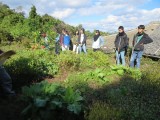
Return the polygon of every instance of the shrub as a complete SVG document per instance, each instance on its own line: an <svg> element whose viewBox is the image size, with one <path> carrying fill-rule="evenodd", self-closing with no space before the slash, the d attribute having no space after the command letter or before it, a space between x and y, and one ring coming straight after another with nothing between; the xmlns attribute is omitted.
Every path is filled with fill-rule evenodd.
<svg viewBox="0 0 160 120"><path fill-rule="evenodd" d="M29 119L40 120L47 120L56 119L56 120L64 118L62 117L66 117L71 116L73 119L75 114L76 116L82 112L82 103L83 97L81 96L79 91L74 91L71 87L67 87L65 88L58 84L53 83L49 83L45 81L43 81L43 82L31 85L30 87L25 86L22 90L23 97L22 101L23 99L28 105L22 112L23 115L25 115L25 118ZM66 114L68 116L62 116ZM66 120L68 119L66 118L65 118Z"/></svg>
<svg viewBox="0 0 160 120"><path fill-rule="evenodd" d="M87 54L88 55L82 54L81 55L80 59L82 60L83 64L82 63L83 66L92 68L99 67L107 67L109 64L108 55L104 54L103 52L97 51L99 52L94 52L89 50Z"/></svg>
<svg viewBox="0 0 160 120"><path fill-rule="evenodd" d="M66 51L62 52L59 56L58 55L56 60L57 62L57 63L60 67L61 69L72 70L78 70L80 67L80 61L81 63L79 56L70 51Z"/></svg>
<svg viewBox="0 0 160 120"><path fill-rule="evenodd" d="M92 51L88 51L88 53L86 54L76 54L71 51L66 51L62 52L59 56L57 56L56 62L57 60L57 64L61 67L60 68L68 70L81 70L85 68L85 69L88 68L93 68L97 67L108 66L109 64L108 60L108 56L101 52L96 52L96 53Z"/></svg>
<svg viewBox="0 0 160 120"><path fill-rule="evenodd" d="M129 76L133 79L139 80L139 78L140 80L142 75L141 72L139 70L126 67L122 66L108 66L104 68L103 67L101 68L96 68L95 70L91 70L86 72L78 72L80 73L70 75L65 81L66 83L71 85L71 87L73 83L73 86L80 82L80 81L82 82L86 82L88 84L93 83L97 86L111 83L114 80L112 76L114 75L114 77L117 76L121 76L125 75Z"/></svg>
<svg viewBox="0 0 160 120"><path fill-rule="evenodd" d="M22 51L18 51L17 54L10 59L6 62L5 66L7 69L7 70L11 76L12 77L15 89L16 89L22 86L30 83L36 81L42 80L44 78L42 77L53 76L56 74L57 74L59 68L54 62L54 56L50 55L47 51L41 50L35 50L34 52L25 50Z"/></svg>
<svg viewBox="0 0 160 120"><path fill-rule="evenodd" d="M89 120L120 120L121 118L121 114L122 114L120 110L119 109L109 105L104 102L101 102L97 101L99 102L94 102L89 108L90 111L89 112L87 116L86 114L86 119Z"/></svg>

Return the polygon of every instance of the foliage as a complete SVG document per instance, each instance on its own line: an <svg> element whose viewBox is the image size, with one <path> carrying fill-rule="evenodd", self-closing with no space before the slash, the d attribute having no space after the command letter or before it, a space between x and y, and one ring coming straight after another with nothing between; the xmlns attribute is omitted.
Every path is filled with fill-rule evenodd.
<svg viewBox="0 0 160 120"><path fill-rule="evenodd" d="M119 66L110 66L112 71L109 73L107 74L113 74L111 75L116 74L117 74L122 76L126 73L131 76L135 79L137 79L137 80L141 78L142 76L142 74L139 69L129 68L131 67Z"/></svg>
<svg viewBox="0 0 160 120"><path fill-rule="evenodd" d="M109 59L107 55L100 51L96 52L96 53L90 50L89 50L87 54L87 57L84 56L86 55L82 55L81 59L83 62L85 66L90 67L94 67L92 68L98 67L102 67L100 66L104 67L107 67L109 64L109 60L107 59Z"/></svg>
<svg viewBox="0 0 160 120"><path fill-rule="evenodd" d="M27 18L24 17L24 12L21 10L21 12L19 12L15 10L10 9L6 4L0 3L0 10L1 8L0 15L0 28L3 28L1 29L7 32L5 33L11 34L12 37L17 41L21 41L23 37L27 37L31 39L32 41L34 38L34 33L37 32L46 33L53 39L55 38L55 34L56 32L61 33L62 28L66 28L69 32L71 36L76 33L74 32L82 28L82 25L80 25L76 27L69 25L58 19L54 18L51 16L47 14L41 16L37 14L36 7L33 5L31 8L29 13L29 17ZM92 38L94 36L94 32L86 31L86 36L87 34L88 38ZM103 35L108 35L108 33L102 32L100 33ZM0 39L4 41L8 38L7 37L3 39ZM54 31L54 35L49 34ZM19 8L21 9L23 8Z"/></svg>
<svg viewBox="0 0 160 120"><path fill-rule="evenodd" d="M43 80L43 77L52 76L52 77L56 74L58 73L59 67L53 62L54 58L54 56L50 55L50 53L44 50L34 50L34 52L25 50L21 51L17 51L17 54L10 59L5 63L5 66L7 70L11 76L13 80L13 86L14 86L16 90L21 88L22 86L27 85L33 83L31 82L39 81Z"/></svg>
<svg viewBox="0 0 160 120"><path fill-rule="evenodd" d="M53 83L49 83L45 81L40 83L34 84L29 87L26 86L22 88L23 99L28 105L23 111L22 113L24 116L25 114L27 119L41 120L45 120L56 119L61 116L55 116L55 115L57 111L63 114L67 111L68 115L73 115L69 113L79 114L82 110L82 106L81 101L82 103L83 98L78 91L74 91L73 89L69 87L65 88L58 84Z"/></svg>
<svg viewBox="0 0 160 120"><path fill-rule="evenodd" d="M57 55L57 60L56 60L58 65L59 65L61 69L77 69L75 70L79 69L80 65L80 61L81 63L79 56L70 51L66 51L62 53L58 56Z"/></svg>
<svg viewBox="0 0 160 120"><path fill-rule="evenodd" d="M0 43L4 42L5 41L13 41L13 35L12 37L11 33L9 33L5 30L0 29Z"/></svg>
<svg viewBox="0 0 160 120"><path fill-rule="evenodd" d="M71 51L66 51L62 52L59 56L58 55L56 60L57 64L61 67L60 68L68 70L81 70L88 67L89 68L99 67L103 66L107 66L109 64L108 59L108 55L107 57L104 53L100 52L97 52L96 54L92 51L88 51L88 53L86 54L78 54L78 55L74 53Z"/></svg>
<svg viewBox="0 0 160 120"><path fill-rule="evenodd" d="M57 73L58 69L56 65L50 60L55 58L51 56L50 55L50 54L43 50L38 50L33 52L29 51L22 51L17 53L17 55L16 55L6 63L6 67L8 67L8 70L13 73L18 75L23 74L30 74L34 76L37 75L42 75L42 76L46 74L48 74L53 75Z"/></svg>
<svg viewBox="0 0 160 120"><path fill-rule="evenodd" d="M126 67L122 66L110 66L109 68L109 66L105 68L101 67L103 68L96 68L95 70L91 70L86 72L82 72L75 74L70 75L65 82L71 86L73 85L73 87L80 82L77 81L86 82L86 84L92 83L93 82L97 87L99 83L99 85L103 85L107 84L112 83L115 78L114 77L117 76L122 76L126 75L131 77L133 79L137 80L141 79L142 75L140 71L139 70ZM115 76L113 77L112 77L113 75Z"/></svg>
<svg viewBox="0 0 160 120"><path fill-rule="evenodd" d="M122 113L121 112L118 108L115 107L115 108L109 105L104 102L96 101L98 102L94 102L92 106L89 107L89 109L90 111L88 116L86 116L86 120L118 120L118 119L120 120L121 118Z"/></svg>

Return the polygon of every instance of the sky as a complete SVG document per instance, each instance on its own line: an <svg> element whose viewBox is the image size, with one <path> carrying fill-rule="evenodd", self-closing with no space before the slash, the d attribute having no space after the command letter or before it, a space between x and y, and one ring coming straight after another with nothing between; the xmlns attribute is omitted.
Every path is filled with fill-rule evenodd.
<svg viewBox="0 0 160 120"><path fill-rule="evenodd" d="M117 28L122 25L127 30L133 29L137 27L138 25L143 24L145 25L152 21L160 21L160 0L0 0L3 3L9 5L11 9L15 9L19 6L22 6L22 9L26 14L27 17L32 5L35 5L37 9L37 13L41 15L48 14L65 22L68 24L75 26L82 24L84 28L91 31L96 30L94 29L99 30L107 32L112 32L117 31Z"/></svg>

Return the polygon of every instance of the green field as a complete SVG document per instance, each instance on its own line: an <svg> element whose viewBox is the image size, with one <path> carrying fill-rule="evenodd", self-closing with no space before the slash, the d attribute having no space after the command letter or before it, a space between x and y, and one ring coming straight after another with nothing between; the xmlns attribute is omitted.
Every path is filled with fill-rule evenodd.
<svg viewBox="0 0 160 120"><path fill-rule="evenodd" d="M71 51L62 52L60 55L54 55L53 50L37 49L30 49L26 48L22 45L15 43L11 45L1 46L1 49L6 51L11 49L16 51L17 54L10 58L5 64L6 68L13 80L13 86L18 96L13 99L0 99L0 116L2 120L48 120L114 120L133 120L137 119L144 120L156 120L160 119L160 76L159 72L160 68L160 61L154 61L148 58L143 58L141 69L139 70L121 66L115 66L114 54L105 54L102 52L93 52L89 49L87 54L76 54Z"/></svg>

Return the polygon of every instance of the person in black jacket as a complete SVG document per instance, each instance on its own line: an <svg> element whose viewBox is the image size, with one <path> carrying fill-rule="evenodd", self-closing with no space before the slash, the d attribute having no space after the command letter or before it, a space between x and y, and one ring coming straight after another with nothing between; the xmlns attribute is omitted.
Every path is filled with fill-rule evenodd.
<svg viewBox="0 0 160 120"><path fill-rule="evenodd" d="M79 49L80 54L83 48L83 52L86 53L87 53L86 48L86 43L87 37L85 33L85 29L83 27L80 31L79 38L78 36Z"/></svg>
<svg viewBox="0 0 160 120"><path fill-rule="evenodd" d="M145 33L144 32L145 26L143 25L139 25L138 28L138 33L134 36L133 40L133 44L132 53L130 61L130 67L134 67L134 62L136 59L136 67L139 68L140 68L140 63L143 53L144 48L144 44L147 44L153 42L153 40Z"/></svg>
<svg viewBox="0 0 160 120"><path fill-rule="evenodd" d="M13 91L12 90L12 80L10 76L6 71L4 67L1 65L0 66L0 96L7 96L5 97L15 96L15 92ZM4 53L1 49L0 51L0 54Z"/></svg>
<svg viewBox="0 0 160 120"><path fill-rule="evenodd" d="M121 26L118 28L119 32L116 37L115 41L116 53L116 61L118 66L120 63L120 57L122 61L122 65L126 66L125 65L125 50L127 46L128 42L128 38L126 33L124 32L124 28L125 27Z"/></svg>

